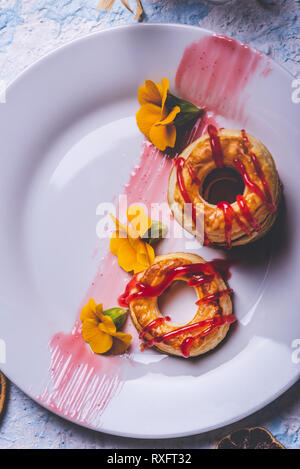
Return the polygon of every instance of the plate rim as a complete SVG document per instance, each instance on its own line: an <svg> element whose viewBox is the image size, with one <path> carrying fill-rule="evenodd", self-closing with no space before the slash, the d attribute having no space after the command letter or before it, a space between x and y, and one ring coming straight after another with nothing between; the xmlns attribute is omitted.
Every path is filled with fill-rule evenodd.
<svg viewBox="0 0 300 469"><path fill-rule="evenodd" d="M54 56L62 50L69 48L78 43L87 41L91 38L101 35L112 33L119 30L132 29L141 29L155 27L162 28L181 29L190 29L207 33L209 35L223 36L236 41L240 44L249 46L248 47L252 50L256 51L268 60L274 65L291 78L295 78L291 71L287 69L284 65L279 63L258 49L246 43L239 40L234 37L226 36L226 34L217 33L212 30L199 26L182 23L170 23L162 22L160 23L152 22L147 23L127 24L112 26L107 26L100 30L70 40L63 44L58 46L42 55L18 73L13 80L9 82L6 88L6 91L10 91L17 83L20 80L32 69L39 65L50 57Z"/></svg>

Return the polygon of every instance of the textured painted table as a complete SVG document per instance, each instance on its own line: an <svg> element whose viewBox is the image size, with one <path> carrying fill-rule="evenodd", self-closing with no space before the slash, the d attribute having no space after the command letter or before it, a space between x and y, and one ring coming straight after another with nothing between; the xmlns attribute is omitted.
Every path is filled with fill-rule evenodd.
<svg viewBox="0 0 300 469"><path fill-rule="evenodd" d="M204 435L178 439L157 441L126 439L93 432L69 423L44 410L11 384L7 409L0 423L0 448L186 448L207 448L215 446L216 441L233 429L255 425L266 426L285 445L290 448L300 448L300 381L292 389L268 407L239 423ZM0 79L7 83L14 79L22 70L44 54L65 43L81 36L113 25L133 23L133 17L117 0L110 13L97 11L98 0L0 0ZM265 7L254 0L245 1L233 0L228 6L212 6L207 2L199 0L143 0L145 22L160 22L183 23L200 26L234 37L261 50L283 65L295 76L300 75L300 2L296 0L275 0L273 6Z"/></svg>

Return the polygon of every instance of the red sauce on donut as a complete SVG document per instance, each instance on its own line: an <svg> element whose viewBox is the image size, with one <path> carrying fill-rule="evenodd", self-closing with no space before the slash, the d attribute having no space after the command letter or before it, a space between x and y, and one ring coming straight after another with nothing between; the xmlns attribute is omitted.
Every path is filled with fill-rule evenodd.
<svg viewBox="0 0 300 469"><path fill-rule="evenodd" d="M257 157L253 151L249 150L249 153L257 174L262 183L264 189L264 193L262 196L256 192L262 199L265 203L268 209L272 214L276 211L276 207L272 198L271 192L264 173L258 160ZM241 132L244 140L247 146L250 146L251 144L249 140L245 130L243 128ZM256 191L252 189L254 192Z"/></svg>
<svg viewBox="0 0 300 469"><path fill-rule="evenodd" d="M202 276L200 275L194 275L187 282L189 286L194 287L198 287L214 279L215 275Z"/></svg>
<svg viewBox="0 0 300 469"><path fill-rule="evenodd" d="M236 200L243 215L251 227L257 232L261 232L262 230L261 226L253 216L250 211L246 201L244 197L242 195L238 195L236 199Z"/></svg>
<svg viewBox="0 0 300 469"><path fill-rule="evenodd" d="M253 163L256 172L263 185L263 192L260 188L250 177L245 167L245 166L239 158L234 158L234 163L237 169L240 173L246 186L261 198L260 199L265 203L268 210L272 213L277 210L273 201L269 187L261 166L255 154L250 149L249 154ZM238 215L227 202L220 202L217 207L223 210L225 223L225 235L227 248L231 248L231 240L232 220L233 216L239 225L247 234L251 234L245 224L243 224ZM255 219L251 213L245 199L242 195L238 195L236 199L240 209L243 215L251 227L257 232L261 232L262 230L261 226ZM250 146L250 142L244 129L242 131L242 136L246 144Z"/></svg>
<svg viewBox="0 0 300 469"><path fill-rule="evenodd" d="M210 139L210 142L212 153L213 158L215 162L217 168L221 168L224 167L224 157L219 137L217 128L211 124L207 128Z"/></svg>
<svg viewBox="0 0 300 469"><path fill-rule="evenodd" d="M272 213L276 210L266 178L259 162L255 154L249 149L249 154L253 163L256 172L263 185L263 192L260 188L250 177L242 161L238 158L234 158L234 163L237 169L240 173L246 186L260 197L265 204L268 210ZM231 245L232 219L234 218L242 230L248 235L250 235L250 231L240 218L238 213L236 213L228 202L223 201L218 203L217 207L223 210L225 225L225 236L227 248L230 249ZM220 168L224 166L224 157L217 129L214 125L209 125L208 130L213 158L217 167ZM192 218L196 226L196 212L185 186L182 171L185 162L184 158L179 157L176 161L177 171L177 180L178 186L185 203L191 204ZM252 228L257 232L263 231L260 225L251 213L246 201L242 195L238 195L236 199L242 214ZM193 170L190 165L186 165L192 180L195 184L199 185L202 183ZM242 129L242 136L246 145L250 145L250 142L244 129ZM204 229L204 245L211 244Z"/></svg>
<svg viewBox="0 0 300 469"><path fill-rule="evenodd" d="M231 276L230 267L234 265L236 262L231 260L221 259L213 259L210 263L213 267L215 271L219 273L223 279L227 280L231 278Z"/></svg>
<svg viewBox="0 0 300 469"><path fill-rule="evenodd" d="M171 268L166 271L164 278L159 284L153 286L137 281L137 275L134 276L128 284L123 294L118 299L120 307L128 307L131 301L142 298L158 297L169 287L175 278L185 275L190 276L188 283L189 286L198 286L208 282L212 281L215 276L219 275L226 279L230 278L230 274L229 270L233 263L233 262L221 259L214 259L212 262L188 264ZM131 293L133 288L137 288L137 292Z"/></svg>
<svg viewBox="0 0 300 469"><path fill-rule="evenodd" d="M276 208L273 202L270 198L271 197L270 193L264 193L260 188L250 177L244 165L239 158L234 158L234 163L237 169L240 173L243 179L246 186L251 190L258 195L260 199L264 202L268 210L272 213L276 210ZM262 176L264 179L265 183L267 183L264 176L261 167L256 157L253 153L251 157L253 162L255 161L256 166L255 167L258 175L263 183ZM258 174L258 167L260 172Z"/></svg>
<svg viewBox="0 0 300 469"><path fill-rule="evenodd" d="M276 211L276 207L273 201L269 187L262 169L258 160L256 156L253 152L249 152L256 171L258 176L260 179L264 188L265 196L265 202L270 212L273 213Z"/></svg>
<svg viewBox="0 0 300 469"><path fill-rule="evenodd" d="M203 326L207 324L209 326L199 334L195 336L187 337L181 344L180 348L183 355L187 359L190 355L190 350L194 342L199 339L204 337L217 328L225 324L229 324L233 323L237 320L234 315L228 315L226 316L218 316L210 320L203 321Z"/></svg>
<svg viewBox="0 0 300 469"><path fill-rule="evenodd" d="M185 275L191 275L192 277L201 273L203 277L202 283L209 282L218 273L214 270L213 263L207 262L209 263L197 263L184 265L171 268L166 272L163 280L158 284L154 286L148 285L141 282L131 280L130 285L128 284L123 294L119 298L119 304L128 306L132 300L143 298L158 297L169 287L175 278ZM130 293L133 287L137 287L138 292Z"/></svg>
<svg viewBox="0 0 300 469"><path fill-rule="evenodd" d="M210 262L202 263L189 264L171 268L165 272L164 278L158 285L154 286L148 285L137 281L137 274L133 277L126 287L125 291L119 298L119 304L126 308L134 299L150 297L157 297L161 295L172 282L177 277L185 275L190 276L188 283L191 286L197 286L212 281L216 275L221 275L228 280L230 276L229 268L233 263L229 261L221 259L216 259ZM188 331L193 331L205 326L209 326L208 330L201 333L205 335L215 328L227 322L233 322L237 319L231 315L223 318L223 316L202 321L182 327L158 337L144 343L144 347L152 347L155 343L159 343L179 335ZM157 318L149 323L140 333L139 338L144 340L145 334L166 321L172 320L169 316ZM221 291L203 298L195 304L206 303L217 300L223 296L232 294L232 289L225 289ZM188 342L184 346L187 350L193 345ZM132 288L137 288L137 292L131 294Z"/></svg>
<svg viewBox="0 0 300 469"><path fill-rule="evenodd" d="M124 308L127 308L128 306L128 301L127 303L128 296L129 296L132 289L136 286L137 280L137 274L132 277L132 278L126 286L125 290L123 294L119 296L118 301L119 305Z"/></svg>
<svg viewBox="0 0 300 469"><path fill-rule="evenodd" d="M232 222L232 218L234 218L243 231L245 231L249 236L250 232L247 227L240 219L238 214L237 214L229 203L224 201L225 202L219 202L217 206L217 207L223 211L224 215L225 229L225 233L226 245L227 249L231 249L231 242Z"/></svg>
<svg viewBox="0 0 300 469"><path fill-rule="evenodd" d="M139 338L142 340L144 338L145 334L149 332L152 329L160 325L166 321L171 321L171 318L168 316L164 316L166 317L161 317L157 318L149 323L146 327L143 328L139 335Z"/></svg>
<svg viewBox="0 0 300 469"><path fill-rule="evenodd" d="M244 140L247 145L250 145L250 142L246 133L245 129L242 129L241 132L242 136Z"/></svg>
<svg viewBox="0 0 300 469"><path fill-rule="evenodd" d="M181 195L186 203L191 203L191 200L187 191L185 185L182 173L182 169L183 169L185 163L185 159L182 157L180 157L174 160L174 164L176 167L177 181Z"/></svg>
<svg viewBox="0 0 300 469"><path fill-rule="evenodd" d="M180 192L184 200L184 202L192 205L192 219L195 225L196 225L196 211L194 205L193 205L185 186L184 179L182 174L182 170L184 166L185 162L185 158L180 157L175 160L175 164L177 169L177 181Z"/></svg>
<svg viewBox="0 0 300 469"><path fill-rule="evenodd" d="M226 295L230 295L234 292L233 291L232 289L224 289L213 294L209 295L206 296L196 302L196 305L198 305L211 302L216 301L222 297Z"/></svg>
<svg viewBox="0 0 300 469"><path fill-rule="evenodd" d="M210 326L210 332L215 328L220 326L226 323L232 323L236 321L235 315L228 315L226 316L218 316L214 318L208 319L184 326L162 335L154 338L146 342L146 347L149 348L157 344L161 343L178 336L186 332L191 332L206 326ZM201 337L202 333L195 337Z"/></svg>
<svg viewBox="0 0 300 469"><path fill-rule="evenodd" d="M165 341L173 338L186 332L191 332L196 330L207 325L211 325L214 321L215 318L211 318L213 319L208 319L184 326L162 335L154 338L150 341L149 342L148 346L152 346L157 343L161 343Z"/></svg>
<svg viewBox="0 0 300 469"><path fill-rule="evenodd" d="M235 263L235 261L223 259L214 259L208 263L213 267L213 271L219 273L222 278L226 280L228 280L231 278L231 274L230 269ZM196 287L210 281L214 279L214 274L210 275L206 275L206 277L194 275L188 282L188 285L191 286Z"/></svg>
<svg viewBox="0 0 300 469"><path fill-rule="evenodd" d="M183 198L185 203L191 204L192 215L192 219L195 226L196 226L196 219L197 221L196 211L194 206L190 198L185 186L184 179L182 174L182 170L185 163L185 159L181 157L180 157L175 160L175 164L177 169L177 183L181 194ZM204 245L206 246L210 244L209 240L204 229ZM190 171L191 170L190 166L188 166L188 170ZM201 183L199 179L197 178L199 182L200 183Z"/></svg>
<svg viewBox="0 0 300 469"><path fill-rule="evenodd" d="M191 165L187 164L188 171L190 175L193 182L198 185L201 185L201 181L197 176L193 169L192 169Z"/></svg>

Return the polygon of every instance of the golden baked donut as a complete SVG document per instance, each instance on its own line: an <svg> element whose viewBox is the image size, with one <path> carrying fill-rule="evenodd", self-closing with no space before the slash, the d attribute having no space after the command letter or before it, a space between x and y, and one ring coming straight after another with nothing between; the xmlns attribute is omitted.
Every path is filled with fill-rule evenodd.
<svg viewBox="0 0 300 469"><path fill-rule="evenodd" d="M187 147L176 160L169 179L168 196L169 205L176 220L205 244L210 244L228 247L246 244L258 239L267 233L273 225L276 219L278 206L281 194L281 188L278 173L272 156L264 144L244 131L223 129L218 131L214 126L209 125L207 133ZM184 209L185 205L190 204L190 210Z"/></svg>
<svg viewBox="0 0 300 469"><path fill-rule="evenodd" d="M173 253L156 257L153 264L144 271L136 274L127 286L125 292L119 299L120 305L129 307L132 320L138 332L144 348L155 347L162 352L187 358L203 354L215 348L224 338L229 330L230 324L236 320L232 313L232 304L230 296L232 292L227 286L221 275L218 263L223 261L206 262L198 255L186 253ZM198 298L197 307L194 318L184 326L171 322L171 318L162 316L158 306L158 298L172 282L178 280L186 281L195 291Z"/></svg>

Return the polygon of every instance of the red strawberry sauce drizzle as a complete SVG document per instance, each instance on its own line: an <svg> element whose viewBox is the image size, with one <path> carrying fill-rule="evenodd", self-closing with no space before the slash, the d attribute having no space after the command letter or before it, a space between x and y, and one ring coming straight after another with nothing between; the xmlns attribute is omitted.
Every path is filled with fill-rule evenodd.
<svg viewBox="0 0 300 469"><path fill-rule="evenodd" d="M213 279L216 274L211 263L195 263L193 264L183 265L171 268L166 272L163 280L157 285L153 286L137 281L136 276L134 276L127 286L125 291L119 298L119 304L124 307L128 306L131 301L142 298L148 298L160 296L171 284L177 277L185 275L190 275L193 280L193 276L197 275L197 281L200 281L199 274L204 277L202 284ZM133 287L137 288L137 292L131 293Z"/></svg>
<svg viewBox="0 0 300 469"><path fill-rule="evenodd" d="M193 183L194 183L199 186L201 185L201 181L197 176L193 169L192 169L191 165L187 164L187 167Z"/></svg>
<svg viewBox="0 0 300 469"><path fill-rule="evenodd" d="M175 160L175 162L177 173L177 183L181 194L183 198L185 203L193 205L192 206L192 219L194 224L196 225L196 211L194 206L186 189L182 172L185 163L185 159L181 157L180 157Z"/></svg>
<svg viewBox="0 0 300 469"><path fill-rule="evenodd" d="M249 224L255 231L261 233L262 229L260 225L255 219L251 213L245 199L242 195L238 195L236 199L236 200L243 215Z"/></svg>
<svg viewBox="0 0 300 469"><path fill-rule="evenodd" d="M177 183L181 194L183 198L185 203L190 204L191 204L192 215L192 219L195 226L196 226L197 217L195 208L186 189L182 172L185 163L185 159L181 157L180 157L175 160L175 163L177 171ZM202 182L198 179L190 166L188 166L189 173L193 175L192 179L198 186ZM204 245L207 246L211 243L210 242L204 228Z"/></svg>
<svg viewBox="0 0 300 469"><path fill-rule="evenodd" d="M232 323L236 321L236 317L233 315L229 315L225 316L215 316L214 318L208 319L184 326L174 330L161 336L153 338L145 343L145 348L150 348L155 345L166 341L183 334L187 332L192 332L203 327L208 326L204 331L195 336L190 336L184 339L180 347L183 355L187 359L190 355L190 349L194 341L203 337L214 330L214 329L223 325Z"/></svg>
<svg viewBox="0 0 300 469"><path fill-rule="evenodd" d="M259 187L250 177L246 169L244 164L238 158L234 158L234 163L237 169L240 173L246 186L253 192L259 196L259 197L265 204L270 213L274 213L276 209L274 204L272 200L270 200L271 196L268 189L268 197L266 194L266 190L264 193ZM255 160L252 158L253 163L255 161L255 169L262 183L264 178L265 184L268 184L263 173L260 165L254 153Z"/></svg>
<svg viewBox="0 0 300 469"><path fill-rule="evenodd" d="M152 286L138 281L135 274L126 287L125 291L119 298L119 304L123 307L128 307L131 301L138 299L156 297L160 296L176 278L185 275L189 277L187 285L195 287L211 281L222 272L227 280L230 276L229 269L232 264L227 260L217 259L210 262L190 264L170 268L165 274L164 278L159 284ZM173 331L147 341L143 344L143 348L147 348L152 347L156 343L160 343L177 336L183 333L196 330L205 326L209 326L209 330L205 329L203 332L206 335L217 327L227 323L235 322L236 318L232 315L224 316L221 315L214 318L202 321L178 328ZM225 289L204 297L196 303L198 305L216 301L222 297L233 293L232 289ZM145 335L154 328L162 324L166 321L171 321L170 316L156 318L144 327L139 336L140 339L144 339ZM181 348L183 356L187 358L189 355L189 351L194 341L194 337L189 337L182 342ZM202 332L195 337L199 338L202 337ZM137 289L135 293L131 293L132 289ZM192 339L187 343L187 339Z"/></svg>
<svg viewBox="0 0 300 469"><path fill-rule="evenodd" d="M134 275L130 281L126 286L124 293L119 296L118 301L119 305L124 308L127 308L129 304L128 299L130 295L131 290L136 286L137 282L137 275L138 274Z"/></svg>
<svg viewBox="0 0 300 469"><path fill-rule="evenodd" d="M236 322L236 317L233 315L228 315L226 316L217 316L211 319L209 323L207 322L208 327L199 334L195 336L191 336L184 339L180 346L182 354L187 359L190 355L190 350L192 346L195 341L204 337L210 333L215 329L225 324L230 324Z"/></svg>
<svg viewBox="0 0 300 469"><path fill-rule="evenodd" d="M145 327L142 330L139 335L140 340L144 339L145 334L147 333L154 328L160 325L166 321L171 321L171 318L168 316L164 316L166 317L159 317L152 321Z"/></svg>
<svg viewBox="0 0 300 469"><path fill-rule="evenodd" d="M232 222L232 218L234 218L239 226L244 231L250 236L250 232L246 225L241 221L237 212L235 212L231 205L227 202L223 201L218 203L217 208L221 209L224 213L225 231L226 246L229 250L231 247L231 240Z"/></svg>
<svg viewBox="0 0 300 469"><path fill-rule="evenodd" d="M261 181L264 189L264 200L270 212L273 213L276 211L276 207L272 198L271 192L264 173L257 158L257 157L253 151L249 150L249 153L257 174ZM246 133L246 132L243 128L242 131L242 136L246 145L249 146L251 145Z"/></svg>
<svg viewBox="0 0 300 469"><path fill-rule="evenodd" d="M257 158L254 152L248 149L250 142L244 129L241 132L241 133L255 169L257 175L262 182L263 190L251 179L244 165L239 158L234 158L234 164L241 175L246 186L259 197L266 206L270 213L274 213L276 209L265 175ZM240 218L239 213L235 212L231 205L226 200L218 203L217 207L223 211L225 225L224 229L227 249L230 249L232 244L231 238L232 226L232 219L234 219L239 226L247 235L251 235L250 231ZM212 156L217 168L222 168L224 165L224 157L220 141L216 127L210 124L208 127L208 131L212 153ZM192 204L192 218L195 225L196 223L196 212L185 186L184 180L182 172L185 162L185 158L179 157L175 162L177 169L177 183L180 191L185 203ZM238 195L236 199L240 210L250 227L259 233L262 229L260 225L251 213L245 198L243 195ZM201 182L190 165L186 165L192 180L196 184L200 186ZM207 234L204 229L204 244L209 245Z"/></svg>
<svg viewBox="0 0 300 469"><path fill-rule="evenodd" d="M226 295L230 295L233 294L233 290L231 289L225 289L204 297L196 302L196 305L198 305L211 302L216 301L222 297Z"/></svg>
<svg viewBox="0 0 300 469"><path fill-rule="evenodd" d="M224 157L220 141L218 134L218 131L215 126L210 124L207 129L210 138L210 142L212 153L213 158L217 168L221 168L224 167Z"/></svg>

